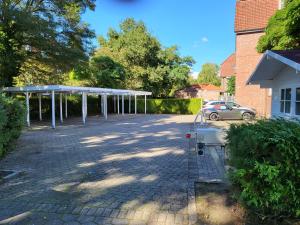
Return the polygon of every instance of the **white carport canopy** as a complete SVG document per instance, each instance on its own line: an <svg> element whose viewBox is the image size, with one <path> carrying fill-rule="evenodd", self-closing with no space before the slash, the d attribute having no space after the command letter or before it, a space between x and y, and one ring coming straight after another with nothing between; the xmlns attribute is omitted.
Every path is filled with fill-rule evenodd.
<svg viewBox="0 0 300 225"><path fill-rule="evenodd" d="M247 84L258 84L263 88L269 88L273 79L287 66L288 66L295 69L297 73L300 73L300 64L274 51L267 50L260 61L255 70L250 77L247 82Z"/></svg>
<svg viewBox="0 0 300 225"><path fill-rule="evenodd" d="M131 107L131 96L134 96L135 102L135 114L137 114L137 96L144 96L145 100L145 115L147 110L147 106L146 102L147 96L152 94L151 92L130 90L105 88L85 87L66 86L60 85L49 85L45 86L35 86L13 87L6 87L1 89L2 92L15 93L21 93L25 94L26 98L27 116L27 125L30 126L30 111L29 94L34 93L38 95L39 103L39 117L42 121L41 104L41 96L46 94L47 95L51 95L52 101L51 100L52 110L52 128L55 128L55 94L59 94L60 98L60 122L63 123L63 95L65 95L65 119L68 115L67 110L67 94L78 94L82 95L82 120L85 125L87 114L87 95L101 95L102 112L106 120L107 118L107 96L113 96L114 102L114 109L117 105L117 110L118 114L120 113L119 104L119 95L122 99L122 115L124 115L124 97L128 95L129 101L129 107ZM116 96L118 101L116 102ZM130 108L129 111L130 114Z"/></svg>

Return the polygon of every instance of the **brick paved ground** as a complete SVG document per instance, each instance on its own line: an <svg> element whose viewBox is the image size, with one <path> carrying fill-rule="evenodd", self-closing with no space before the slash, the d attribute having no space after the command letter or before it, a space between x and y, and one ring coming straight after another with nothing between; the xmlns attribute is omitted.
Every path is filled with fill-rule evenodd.
<svg viewBox="0 0 300 225"><path fill-rule="evenodd" d="M19 140L15 151L10 154L0 162L0 169L12 169L24 172L20 176L0 185L0 224L86 224L182 224L187 224L196 220L193 216L194 205L187 203L194 199L193 181L198 175L196 157L189 150L184 136L195 116L143 115L138 116L112 117L107 121L91 118L86 126L82 126L78 121L59 127L55 130L47 128L26 131Z"/></svg>

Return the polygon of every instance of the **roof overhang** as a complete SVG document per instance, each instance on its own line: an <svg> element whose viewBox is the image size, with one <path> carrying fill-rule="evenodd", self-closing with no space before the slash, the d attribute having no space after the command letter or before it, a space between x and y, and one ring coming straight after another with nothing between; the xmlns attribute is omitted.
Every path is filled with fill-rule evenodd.
<svg viewBox="0 0 300 225"><path fill-rule="evenodd" d="M268 50L267 50L260 61L256 68L250 77L247 82L247 84L258 84L262 87L270 87L270 85L272 81L284 68L288 66L296 70L296 72L300 72L300 64L282 56L272 51Z"/></svg>
<svg viewBox="0 0 300 225"><path fill-rule="evenodd" d="M99 88L93 87L78 87L74 86L54 85L46 85L44 86L35 86L13 87L7 87L0 89L0 92L21 93L48 93L54 91L54 92L65 93L70 93L74 94L79 93L86 93L95 94L102 95L100 94L111 95L152 95L152 92L142 91L129 90L121 89Z"/></svg>

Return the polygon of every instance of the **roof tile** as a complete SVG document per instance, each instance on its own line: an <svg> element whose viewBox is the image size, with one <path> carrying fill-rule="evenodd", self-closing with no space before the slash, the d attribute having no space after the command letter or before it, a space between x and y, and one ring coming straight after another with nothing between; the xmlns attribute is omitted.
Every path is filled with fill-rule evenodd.
<svg viewBox="0 0 300 225"><path fill-rule="evenodd" d="M228 77L235 76L236 72L235 70L236 62L236 57L235 53L231 54L221 65L220 72L220 76L223 77Z"/></svg>
<svg viewBox="0 0 300 225"><path fill-rule="evenodd" d="M279 0L238 0L236 3L235 27L235 29L236 33L254 30L261 30L265 29L268 23L269 18L273 15L275 14L276 10L278 10L279 6Z"/></svg>

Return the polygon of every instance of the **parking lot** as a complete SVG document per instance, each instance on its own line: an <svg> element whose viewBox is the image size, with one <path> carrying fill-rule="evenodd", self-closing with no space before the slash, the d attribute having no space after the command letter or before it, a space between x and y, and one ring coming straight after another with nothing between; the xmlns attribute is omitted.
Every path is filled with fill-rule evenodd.
<svg viewBox="0 0 300 225"><path fill-rule="evenodd" d="M195 116L146 115L120 117L112 116L107 122L97 117L89 118L86 126L72 121L54 130L42 125L33 125L32 129L24 132L18 141L16 149L1 162L0 169L11 169L22 172L18 176L0 185L0 224L155 224L188 224L190 216L189 207L189 185L189 157L187 141L184 137L189 128Z"/></svg>

